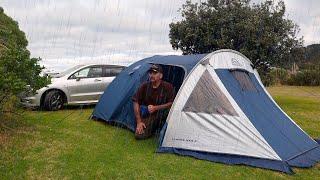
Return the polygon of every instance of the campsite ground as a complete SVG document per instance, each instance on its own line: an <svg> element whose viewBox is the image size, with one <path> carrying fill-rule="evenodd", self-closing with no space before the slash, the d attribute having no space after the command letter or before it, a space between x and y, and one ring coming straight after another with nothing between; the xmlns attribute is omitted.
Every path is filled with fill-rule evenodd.
<svg viewBox="0 0 320 180"><path fill-rule="evenodd" d="M309 169L293 169L297 174L289 175L273 171L245 166L234 166L199 160L189 157L184 157L172 154L159 154L155 153L157 142L156 138L142 141L136 141L132 133L124 129L107 125L101 122L89 121L88 118L94 107L70 107L64 111L51 112L25 111L22 116L14 116L14 120L2 120L2 126L0 126L0 179L42 179L46 178L67 179L119 178L123 179L134 178L198 179L226 178L257 179L294 178L315 179L320 178L320 163ZM275 99L284 110L311 136L320 138L320 87L294 87L282 86L268 88Z"/></svg>

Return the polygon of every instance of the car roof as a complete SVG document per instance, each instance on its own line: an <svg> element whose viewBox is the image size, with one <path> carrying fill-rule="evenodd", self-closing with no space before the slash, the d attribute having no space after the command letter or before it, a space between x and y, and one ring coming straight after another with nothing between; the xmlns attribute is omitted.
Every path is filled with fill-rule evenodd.
<svg viewBox="0 0 320 180"><path fill-rule="evenodd" d="M89 66L102 66L117 67L127 67L125 65L121 65L109 64L100 64L94 63L96 64L78 64L82 66L82 67Z"/></svg>

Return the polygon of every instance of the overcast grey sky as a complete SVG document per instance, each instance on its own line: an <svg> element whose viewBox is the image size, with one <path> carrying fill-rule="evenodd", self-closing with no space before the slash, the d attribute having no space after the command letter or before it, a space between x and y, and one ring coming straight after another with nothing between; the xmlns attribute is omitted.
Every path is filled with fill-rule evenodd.
<svg viewBox="0 0 320 180"><path fill-rule="evenodd" d="M26 33L29 44L28 49L30 50L33 57L40 57L44 59L42 63L50 68L62 69L73 64L96 62L113 63L128 63L146 57L158 54L181 54L181 51L174 51L171 47L168 36L169 30L169 23L176 19L180 18L178 10L186 0L77 0L1 0L0 4L4 9L6 14L14 18L19 24L21 29ZM292 19L300 26L301 30L300 35L304 35L305 45L316 43L320 43L320 0L285 0L287 11L287 16ZM261 0L254 0L255 3Z"/></svg>

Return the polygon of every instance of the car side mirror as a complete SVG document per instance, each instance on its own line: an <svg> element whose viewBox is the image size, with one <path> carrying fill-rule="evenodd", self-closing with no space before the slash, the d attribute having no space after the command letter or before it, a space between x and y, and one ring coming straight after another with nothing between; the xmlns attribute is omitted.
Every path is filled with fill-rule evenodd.
<svg viewBox="0 0 320 180"><path fill-rule="evenodd" d="M80 81L82 78L86 78L86 76L82 75L77 76L75 79L77 80L75 81Z"/></svg>

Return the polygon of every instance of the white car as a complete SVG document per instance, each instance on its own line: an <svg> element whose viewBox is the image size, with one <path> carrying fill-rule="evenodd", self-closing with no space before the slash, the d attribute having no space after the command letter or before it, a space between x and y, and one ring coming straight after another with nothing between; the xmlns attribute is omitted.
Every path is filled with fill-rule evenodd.
<svg viewBox="0 0 320 180"><path fill-rule="evenodd" d="M36 91L36 93L32 95L29 93L24 93L20 96L21 102L24 106L31 107L41 107L47 110L58 110L62 108L66 104L93 104L97 103L100 97L103 93L106 88L112 81L125 67L116 65L109 65L93 64L91 65L79 65L71 68L61 73L52 76L51 84Z"/></svg>

